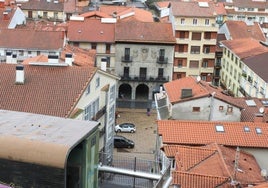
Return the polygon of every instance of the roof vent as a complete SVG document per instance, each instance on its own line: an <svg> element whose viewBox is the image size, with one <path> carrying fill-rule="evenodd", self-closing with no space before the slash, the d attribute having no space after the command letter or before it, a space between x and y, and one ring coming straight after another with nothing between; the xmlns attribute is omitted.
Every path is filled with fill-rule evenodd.
<svg viewBox="0 0 268 188"><path fill-rule="evenodd" d="M192 89L182 89L181 92L181 99L192 97Z"/></svg>

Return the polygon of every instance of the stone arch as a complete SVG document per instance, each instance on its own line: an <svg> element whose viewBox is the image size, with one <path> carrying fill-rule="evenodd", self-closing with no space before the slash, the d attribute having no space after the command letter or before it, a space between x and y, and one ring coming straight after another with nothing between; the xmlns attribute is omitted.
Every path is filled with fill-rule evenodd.
<svg viewBox="0 0 268 188"><path fill-rule="evenodd" d="M119 94L118 98L123 99L131 99L132 93L132 87L128 84L124 84L126 83L120 85L118 94Z"/></svg>
<svg viewBox="0 0 268 188"><path fill-rule="evenodd" d="M143 84L139 84L136 88L136 100L148 100L149 92L149 87L147 85Z"/></svg>

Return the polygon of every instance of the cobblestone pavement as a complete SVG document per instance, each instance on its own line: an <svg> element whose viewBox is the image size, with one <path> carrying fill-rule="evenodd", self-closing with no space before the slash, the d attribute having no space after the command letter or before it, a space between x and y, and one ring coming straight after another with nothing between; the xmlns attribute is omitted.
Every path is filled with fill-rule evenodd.
<svg viewBox="0 0 268 188"><path fill-rule="evenodd" d="M156 144L157 127L156 125L157 115L155 110L151 110L150 116L147 116L146 109L130 109L120 108L116 110L118 111L120 116L121 117L117 118L117 124L118 124L126 122L134 123L136 126L136 133L118 133L116 134L124 136L127 138L134 141L136 146L132 149L114 149L114 155L116 155L120 153L120 155L125 155L133 157L141 158L143 159L154 160L154 156Z"/></svg>

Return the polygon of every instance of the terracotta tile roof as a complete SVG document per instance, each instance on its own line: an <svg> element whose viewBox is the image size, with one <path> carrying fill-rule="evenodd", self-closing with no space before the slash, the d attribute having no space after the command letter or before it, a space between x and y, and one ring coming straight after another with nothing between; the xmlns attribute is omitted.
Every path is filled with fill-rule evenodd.
<svg viewBox="0 0 268 188"><path fill-rule="evenodd" d="M226 183L230 185L232 179L234 179L243 185L254 184L266 181L260 174L261 169L253 156L243 151L239 151L238 169L235 174L235 156L237 151L235 149L222 146L214 143L201 147L192 147L178 146L178 151L175 156L176 166L176 172L187 172L193 175L187 182L182 182L187 184L191 182L195 182L196 174L197 176L201 175L204 177L199 180L205 183L208 177L221 177L226 180L221 183ZM205 185L201 187L210 187L210 184ZM178 177L175 178L178 179Z"/></svg>
<svg viewBox="0 0 268 188"><path fill-rule="evenodd" d="M229 20L225 22L225 23L228 28L228 30L232 39L252 38L262 41L266 41L266 39L259 24L260 23L254 22L254 24L252 25L248 25L243 21L237 21Z"/></svg>
<svg viewBox="0 0 268 188"><path fill-rule="evenodd" d="M252 38L242 38L244 39L239 39L222 41L221 43L234 53L241 59L243 59L247 57L254 56L268 51L268 48L262 45L259 41Z"/></svg>
<svg viewBox="0 0 268 188"><path fill-rule="evenodd" d="M70 21L69 24L68 29L67 38L69 38L69 41L76 42L99 42L110 43L114 43L114 39L115 25L114 23L101 23L101 19L92 19L88 18L83 21Z"/></svg>
<svg viewBox="0 0 268 188"><path fill-rule="evenodd" d="M256 74L261 78L267 83L268 83L268 73L267 75L268 69L267 63L268 55L268 50L267 52L253 56L249 57L243 59L243 62Z"/></svg>
<svg viewBox="0 0 268 188"><path fill-rule="evenodd" d="M266 1L262 1L246 0L233 0L233 2L234 6L244 8L268 8L268 2Z"/></svg>
<svg viewBox="0 0 268 188"><path fill-rule="evenodd" d="M185 172L176 171L172 172L172 177L173 181L172 184L177 185L181 185L181 187L186 188L205 188L203 187L210 188L214 188L221 185L222 188L227 188L222 184L227 184L228 178L224 177L211 176L199 174L195 174L186 172Z"/></svg>
<svg viewBox="0 0 268 188"><path fill-rule="evenodd" d="M129 17L134 17L136 20L144 22L153 22L153 16L151 12L147 10L142 9L133 7L117 6L109 6L102 5L99 9L100 12L103 12L109 15L113 16L117 15L115 16L119 19L120 16L124 17L128 15L131 15L128 13L134 13ZM124 20L126 18L122 19Z"/></svg>
<svg viewBox="0 0 268 188"><path fill-rule="evenodd" d="M157 6L159 9L164 8L168 8L166 7L170 6L170 1L162 1L158 2L154 2L155 6Z"/></svg>
<svg viewBox="0 0 268 188"><path fill-rule="evenodd" d="M81 16L85 18L92 18L90 17L99 18L112 18L112 15L110 15L104 12L96 11L90 11L92 12L87 12L80 15Z"/></svg>
<svg viewBox="0 0 268 188"><path fill-rule="evenodd" d="M268 188L268 183L264 183L251 187L254 188Z"/></svg>
<svg viewBox="0 0 268 188"><path fill-rule="evenodd" d="M5 8L0 8L0 28L8 28L8 24L9 25L12 18L14 14L16 9L10 8L10 11L7 12ZM6 15L4 15L4 11L5 12L9 13Z"/></svg>
<svg viewBox="0 0 268 188"><path fill-rule="evenodd" d="M175 44L175 37L173 36L172 25L169 23L150 22L128 21L122 21L116 23L115 38L116 42L122 41L125 42L145 42L163 44Z"/></svg>
<svg viewBox="0 0 268 188"><path fill-rule="evenodd" d="M208 3L208 7L203 7L199 6L198 2L194 1L171 1L171 5L172 11L174 16L195 17L213 17L217 16L215 15L216 9L213 7L215 7L214 2L210 2Z"/></svg>
<svg viewBox="0 0 268 188"><path fill-rule="evenodd" d="M218 2L214 4L215 11L217 14L218 15L227 15L227 13L223 2Z"/></svg>
<svg viewBox="0 0 268 188"><path fill-rule="evenodd" d="M36 56L29 58L25 59L22 64L25 65L35 62L48 62L48 56L42 55L38 55L40 56Z"/></svg>
<svg viewBox="0 0 268 188"><path fill-rule="evenodd" d="M268 148L268 140L267 138L268 134L267 123L251 122L220 122L198 121L191 121L169 120L157 120L158 130L158 135L162 136L162 140L163 144L172 144L195 145L205 145L209 143L216 142L216 143L228 146L253 147L256 148ZM223 126L224 131L222 132L216 130L216 125ZM249 131L245 131L245 127L249 127ZM261 133L257 133L256 130L261 131Z"/></svg>
<svg viewBox="0 0 268 188"><path fill-rule="evenodd" d="M75 13L76 11L76 0L68 0L64 2L63 7L63 11L66 13Z"/></svg>
<svg viewBox="0 0 268 188"><path fill-rule="evenodd" d="M0 80L1 86L0 91L0 108L6 110L18 111L63 117L69 117L81 96L97 69L93 67L78 67L74 66L62 67L42 66L24 65L25 77L25 83L21 85L15 84L15 69L16 65L10 64L0 64Z"/></svg>
<svg viewBox="0 0 268 188"><path fill-rule="evenodd" d="M241 112L241 122L268 122L268 114L266 109L268 109L267 106L268 105L263 104L263 101L267 101L267 99L255 98L236 98L237 102L241 104L243 106L243 110ZM264 108L264 112L261 116L260 109L260 108ZM248 106L247 101L252 101L251 103L254 105L249 105Z"/></svg>
<svg viewBox="0 0 268 188"><path fill-rule="evenodd" d="M2 29L0 33L0 47L9 48L25 49L46 50L59 50L63 47L64 41L64 39L62 31L39 31L35 30L17 29Z"/></svg>
<svg viewBox="0 0 268 188"><path fill-rule="evenodd" d="M63 12L63 3L59 1L57 2L59 3L54 3L54 1L52 0L49 2L46 0L28 0L30 1L21 4L21 9L24 10L35 10L50 11Z"/></svg>
<svg viewBox="0 0 268 188"><path fill-rule="evenodd" d="M177 103L205 97L210 97L215 91L214 97L227 103L231 104L240 108L242 108L242 106L238 103L234 97L224 94L223 90L221 88L213 86L210 84L204 81L197 82L196 78L194 77L188 76L190 77L186 77L168 82L164 84L164 87L170 101L173 104ZM192 97L185 98L181 99L182 89L192 89Z"/></svg>
<svg viewBox="0 0 268 188"><path fill-rule="evenodd" d="M61 53L61 59L64 60L65 60L65 54L73 54L73 60L74 58L73 64L79 66L89 66L93 67L95 63L96 51L97 50L90 50L82 49L78 47L75 47L70 45L66 45Z"/></svg>

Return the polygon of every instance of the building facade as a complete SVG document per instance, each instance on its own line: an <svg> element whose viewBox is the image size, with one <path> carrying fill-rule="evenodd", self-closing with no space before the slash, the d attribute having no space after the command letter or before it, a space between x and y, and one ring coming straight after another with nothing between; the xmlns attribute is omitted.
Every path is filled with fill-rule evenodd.
<svg viewBox="0 0 268 188"><path fill-rule="evenodd" d="M174 68L173 79L177 79L182 78L188 76L201 76L202 80L204 80L208 82L212 82L212 75L213 73L215 60L216 42L217 33L218 29L216 21L216 11L214 8L214 3L183 2L171 2L171 19L175 32L176 41L174 61Z"/></svg>
<svg viewBox="0 0 268 188"><path fill-rule="evenodd" d="M157 92L162 84L171 80L172 78L172 74L175 39L173 35L171 24L157 23L147 23L135 21L124 22L126 21L116 23L116 32L115 36L116 48L116 54L115 58L116 62L116 72L121 78L118 87L118 97L123 101L129 100L144 101L152 100L154 92ZM152 30L157 31L159 32L152 32ZM151 107L148 103L149 107Z"/></svg>

